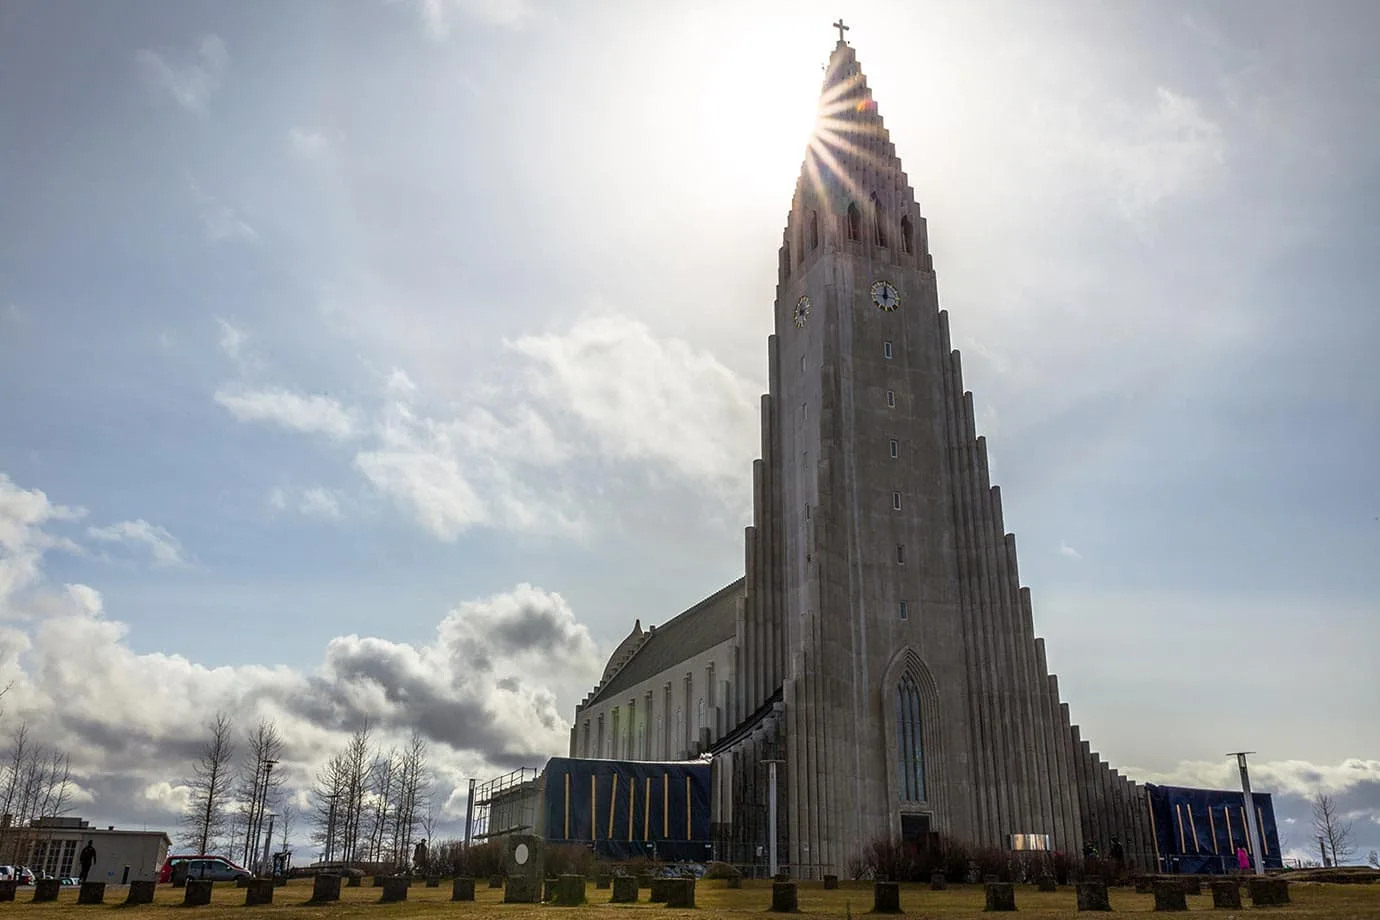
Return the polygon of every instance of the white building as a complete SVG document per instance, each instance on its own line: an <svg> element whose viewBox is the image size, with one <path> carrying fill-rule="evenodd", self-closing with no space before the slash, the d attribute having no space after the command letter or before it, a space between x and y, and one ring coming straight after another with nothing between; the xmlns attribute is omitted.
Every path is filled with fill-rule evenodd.
<svg viewBox="0 0 1380 920"><path fill-rule="evenodd" d="M103 881L109 884L125 884L133 880L155 880L169 852L171 841L164 831L118 829L113 826L93 829L86 820L74 817L43 817L24 827L0 826L0 852L12 857L20 864L29 866L35 873L56 877L80 875L80 852L90 841L96 850L96 860L88 876L89 881Z"/></svg>

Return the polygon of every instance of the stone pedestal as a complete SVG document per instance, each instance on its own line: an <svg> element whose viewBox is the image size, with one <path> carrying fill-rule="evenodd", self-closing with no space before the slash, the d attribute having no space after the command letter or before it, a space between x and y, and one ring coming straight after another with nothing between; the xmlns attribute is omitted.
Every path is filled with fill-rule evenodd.
<svg viewBox="0 0 1380 920"><path fill-rule="evenodd" d="M559 878L555 901L560 906L577 906L586 903L586 880L584 876L576 874L562 874Z"/></svg>
<svg viewBox="0 0 1380 920"><path fill-rule="evenodd" d="M947 879L944 873L940 872L935 872L931 874L930 885L930 889L937 891L947 890Z"/></svg>
<svg viewBox="0 0 1380 920"><path fill-rule="evenodd" d="M346 887L361 887L362 880L361 876L352 874L346 877L345 882Z"/></svg>
<svg viewBox="0 0 1380 920"><path fill-rule="evenodd" d="M1186 895L1200 895L1202 892L1202 887L1201 878L1195 875L1189 875L1180 877L1180 882Z"/></svg>
<svg viewBox="0 0 1380 920"><path fill-rule="evenodd" d="M668 899L668 883L673 880L665 878L652 878L650 886L650 895L649 900L653 903L665 903Z"/></svg>
<svg viewBox="0 0 1380 920"><path fill-rule="evenodd" d="M77 903L83 905L103 903L106 883L98 881L87 881L80 884Z"/></svg>
<svg viewBox="0 0 1380 920"><path fill-rule="evenodd" d="M385 878L379 903L392 903L406 901L408 896L408 890L410 886L410 879L406 876L391 876Z"/></svg>
<svg viewBox="0 0 1380 920"><path fill-rule="evenodd" d="M825 890L837 890L839 886L839 879L837 875L825 875L823 878L823 886Z"/></svg>
<svg viewBox="0 0 1380 920"><path fill-rule="evenodd" d="M541 894L541 886L538 880L525 876L515 876L508 879L505 888L504 903L539 903Z"/></svg>
<svg viewBox="0 0 1380 920"><path fill-rule="evenodd" d="M1276 906L1286 905L1290 903L1287 880L1277 878L1267 878L1255 877L1248 880L1248 890L1253 907Z"/></svg>
<svg viewBox="0 0 1380 920"><path fill-rule="evenodd" d="M666 904L668 908L695 908L695 890L696 878L686 878L668 879Z"/></svg>
<svg viewBox="0 0 1380 920"><path fill-rule="evenodd" d="M1242 901L1239 883L1234 879L1229 880L1214 880L1210 885L1214 909L1228 909L1237 910L1242 908Z"/></svg>
<svg viewBox="0 0 1380 920"><path fill-rule="evenodd" d="M1186 898L1183 886L1179 880L1155 880L1152 885L1155 911L1183 911L1187 910Z"/></svg>
<svg viewBox="0 0 1380 920"><path fill-rule="evenodd" d="M638 899L639 890L636 878L631 876L615 876L612 880L612 888L611 903L635 903Z"/></svg>
<svg viewBox="0 0 1380 920"><path fill-rule="evenodd" d="M543 882L543 902L550 902L555 900L556 894L557 878L546 878Z"/></svg>
<svg viewBox="0 0 1380 920"><path fill-rule="evenodd" d="M475 879L471 877L458 877L453 880L451 901L475 901Z"/></svg>
<svg viewBox="0 0 1380 920"><path fill-rule="evenodd" d="M275 885L273 878L256 878L248 880L245 892L245 906L259 906L273 903Z"/></svg>
<svg viewBox="0 0 1380 920"><path fill-rule="evenodd" d="M153 903L156 887L156 882L151 880L138 880L130 882L125 905L134 905L149 904Z"/></svg>
<svg viewBox="0 0 1380 920"><path fill-rule="evenodd" d="M59 879L35 879L33 902L43 902L56 901L61 888Z"/></svg>
<svg viewBox="0 0 1380 920"><path fill-rule="evenodd" d="M1052 892L1057 891L1058 886L1054 877L1048 874L1043 874L1037 880L1037 890L1044 892Z"/></svg>
<svg viewBox="0 0 1380 920"><path fill-rule="evenodd" d="M184 906L205 906L211 903L213 883L209 880L188 878L185 885Z"/></svg>
<svg viewBox="0 0 1380 920"><path fill-rule="evenodd" d="M898 914L902 913L899 895L899 884L895 882L877 881L874 885L874 902L873 913Z"/></svg>
<svg viewBox="0 0 1380 920"><path fill-rule="evenodd" d="M985 886L986 900L984 911L1016 911L1016 907L1013 884L1006 882L987 882Z"/></svg>
<svg viewBox="0 0 1380 920"><path fill-rule="evenodd" d="M798 911L798 896L796 883L787 881L783 882L779 881L773 883L771 908L770 912L785 912L792 913Z"/></svg>
<svg viewBox="0 0 1380 920"><path fill-rule="evenodd" d="M500 875L491 875L488 880L488 887L492 889L503 888L503 877Z"/></svg>
<svg viewBox="0 0 1380 920"><path fill-rule="evenodd" d="M17 879L8 879L4 880L0 880L0 902L7 902L14 901L16 896L18 884Z"/></svg>
<svg viewBox="0 0 1380 920"><path fill-rule="evenodd" d="M336 901L340 900L341 876L332 874L319 874L314 877L313 886L313 892L311 900L314 903L320 903Z"/></svg>
<svg viewBox="0 0 1380 920"><path fill-rule="evenodd" d="M1076 887L1078 911L1111 911L1107 887L1103 881L1089 881L1087 882L1079 882Z"/></svg>

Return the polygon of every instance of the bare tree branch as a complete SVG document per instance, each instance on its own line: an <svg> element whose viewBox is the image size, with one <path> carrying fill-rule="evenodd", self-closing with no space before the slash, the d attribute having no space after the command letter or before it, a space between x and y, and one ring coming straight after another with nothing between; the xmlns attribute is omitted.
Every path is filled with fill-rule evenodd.
<svg viewBox="0 0 1380 920"><path fill-rule="evenodd" d="M209 736L193 768L193 775L186 783L191 793L183 820L188 842L200 854L205 854L225 843L227 847L233 845L224 839L227 823L227 808L232 790L234 745L232 721L227 714L220 711L208 725Z"/></svg>
<svg viewBox="0 0 1380 920"><path fill-rule="evenodd" d="M1330 849L1332 864L1339 867L1356 853L1352 833L1352 824L1341 815L1332 797L1318 789L1312 801L1312 823L1315 836L1322 838L1324 849L1324 862L1328 854L1326 850Z"/></svg>

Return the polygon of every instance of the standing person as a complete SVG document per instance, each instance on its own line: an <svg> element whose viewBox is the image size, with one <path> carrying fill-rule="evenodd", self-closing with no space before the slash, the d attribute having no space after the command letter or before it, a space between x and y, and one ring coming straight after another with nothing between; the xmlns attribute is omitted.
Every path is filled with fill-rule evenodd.
<svg viewBox="0 0 1380 920"><path fill-rule="evenodd" d="M1250 856L1246 848L1243 846L1237 848L1237 860L1239 870L1244 873L1249 871L1251 866Z"/></svg>
<svg viewBox="0 0 1380 920"><path fill-rule="evenodd" d="M88 875L97 857L97 854L92 841L88 841L86 845L80 852L80 883L86 883Z"/></svg>

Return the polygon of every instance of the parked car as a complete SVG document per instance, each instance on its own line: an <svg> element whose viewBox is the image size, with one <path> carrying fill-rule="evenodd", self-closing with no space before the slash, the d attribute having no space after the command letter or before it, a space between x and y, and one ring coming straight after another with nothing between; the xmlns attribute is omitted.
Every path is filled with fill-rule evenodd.
<svg viewBox="0 0 1380 920"><path fill-rule="evenodd" d="M197 855L169 856L159 873L159 882L171 882L173 866L184 862L188 864L187 878L198 879L206 879L214 881L233 881L253 877L253 873L222 856L206 855Z"/></svg>

